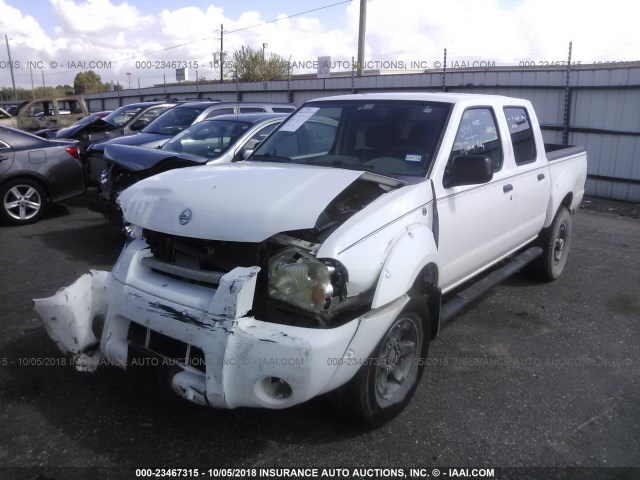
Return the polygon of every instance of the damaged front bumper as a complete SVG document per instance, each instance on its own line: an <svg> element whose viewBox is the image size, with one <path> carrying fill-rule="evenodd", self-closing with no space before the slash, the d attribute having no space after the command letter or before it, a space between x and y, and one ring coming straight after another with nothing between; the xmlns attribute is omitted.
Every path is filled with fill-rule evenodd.
<svg viewBox="0 0 640 480"><path fill-rule="evenodd" d="M94 271L81 277L71 286L61 290L53 297L35 300L35 309L51 337L62 351L75 355L78 370L93 370L101 364L114 364L133 373L145 372L163 379L178 395L196 403L221 408L252 407L283 408L298 404L336 388L348 381L368 357L386 329L407 302L406 296L335 328L327 329L305 328L265 322L248 315L252 305L258 267L237 268L220 277L216 289L159 272L152 263L150 252L144 240L135 240L126 247L112 272Z"/></svg>

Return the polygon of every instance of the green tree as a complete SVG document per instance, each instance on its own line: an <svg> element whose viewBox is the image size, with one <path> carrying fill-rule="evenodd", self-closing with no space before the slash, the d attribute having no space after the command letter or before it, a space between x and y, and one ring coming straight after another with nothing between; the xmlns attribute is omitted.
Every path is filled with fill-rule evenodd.
<svg viewBox="0 0 640 480"><path fill-rule="evenodd" d="M29 100L36 98L62 97L74 94L74 87L70 85L58 85L54 87L46 87L38 86L33 89L27 89L19 87L16 90L17 100L20 101ZM9 87L0 87L0 100L14 100L13 89Z"/></svg>
<svg viewBox="0 0 640 480"><path fill-rule="evenodd" d="M233 56L233 61L235 69L235 77L240 81L254 81L277 80L283 80L287 78L289 71L289 64L287 60L277 54L271 53L268 58L264 56L264 51L260 50L254 50L248 46L243 46L240 50L235 52Z"/></svg>
<svg viewBox="0 0 640 480"><path fill-rule="evenodd" d="M110 90L109 84L103 83L99 75L92 70L81 72L77 74L74 80L74 89L76 94L84 94L101 92Z"/></svg>

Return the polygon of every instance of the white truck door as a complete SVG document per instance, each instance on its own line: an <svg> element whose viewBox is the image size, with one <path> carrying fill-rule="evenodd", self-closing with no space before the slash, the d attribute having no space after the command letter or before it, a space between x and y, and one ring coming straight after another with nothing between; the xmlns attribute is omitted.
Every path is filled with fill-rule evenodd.
<svg viewBox="0 0 640 480"><path fill-rule="evenodd" d="M550 196L551 180L541 136L536 142L535 134L531 124L537 125L533 111L523 106L506 106L504 112L512 148L513 160L515 167L515 175L510 182L513 187L513 198L515 205L515 218L513 233L515 241L521 244L535 237L542 229L546 216L546 211Z"/></svg>
<svg viewBox="0 0 640 480"><path fill-rule="evenodd" d="M511 193L512 186L511 181L512 170L504 163L504 144L500 135L493 107L472 107L463 112L446 167L435 172L434 183L436 190L439 225L440 284L444 292L461 283L514 248L512 233L515 209ZM493 179L482 184L445 187L449 164L458 155L486 155L491 159Z"/></svg>

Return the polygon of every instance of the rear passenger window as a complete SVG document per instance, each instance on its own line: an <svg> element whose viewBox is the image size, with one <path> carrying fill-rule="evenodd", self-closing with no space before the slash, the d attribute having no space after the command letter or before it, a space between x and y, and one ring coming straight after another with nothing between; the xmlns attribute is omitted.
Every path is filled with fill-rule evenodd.
<svg viewBox="0 0 640 480"><path fill-rule="evenodd" d="M148 124L171 107L166 106L162 106L160 107L152 108L148 110L139 117L139 120L143 120Z"/></svg>
<svg viewBox="0 0 640 480"><path fill-rule="evenodd" d="M516 164L521 165L536 161L536 152L533 132L526 109L521 107L506 107L504 110L508 125Z"/></svg>
<svg viewBox="0 0 640 480"><path fill-rule="evenodd" d="M229 108L223 108L215 109L211 111L207 114L205 118L210 118L222 115L229 114L234 114L235 112L233 107Z"/></svg>
<svg viewBox="0 0 640 480"><path fill-rule="evenodd" d="M266 112L266 109L261 107L240 107L240 113L257 113Z"/></svg>
<svg viewBox="0 0 640 480"><path fill-rule="evenodd" d="M78 100L57 100L58 110L60 114L82 114L82 109Z"/></svg>
<svg viewBox="0 0 640 480"><path fill-rule="evenodd" d="M502 167L503 161L503 155L497 127L494 115L492 109L488 108L473 108L465 111L458 129L451 154L449 160L449 165L453 158L460 155L485 155L490 158L493 172L499 171Z"/></svg>

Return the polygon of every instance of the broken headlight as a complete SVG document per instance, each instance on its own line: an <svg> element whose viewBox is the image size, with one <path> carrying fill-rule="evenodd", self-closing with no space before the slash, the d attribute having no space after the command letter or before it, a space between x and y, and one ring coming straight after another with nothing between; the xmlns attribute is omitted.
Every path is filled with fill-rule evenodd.
<svg viewBox="0 0 640 480"><path fill-rule="evenodd" d="M106 187L107 183L108 183L109 175L108 169L106 169L102 171L100 175L100 184L102 187Z"/></svg>
<svg viewBox="0 0 640 480"><path fill-rule="evenodd" d="M126 242L128 243L134 240L142 239L144 237L143 228L128 222L124 222L123 229L126 238Z"/></svg>
<svg viewBox="0 0 640 480"><path fill-rule="evenodd" d="M331 306L332 298L346 299L346 271L338 261L327 259L319 260L307 251L298 247L288 247L272 257L269 262L269 272L268 289L270 297L311 311L322 311L327 309Z"/></svg>

